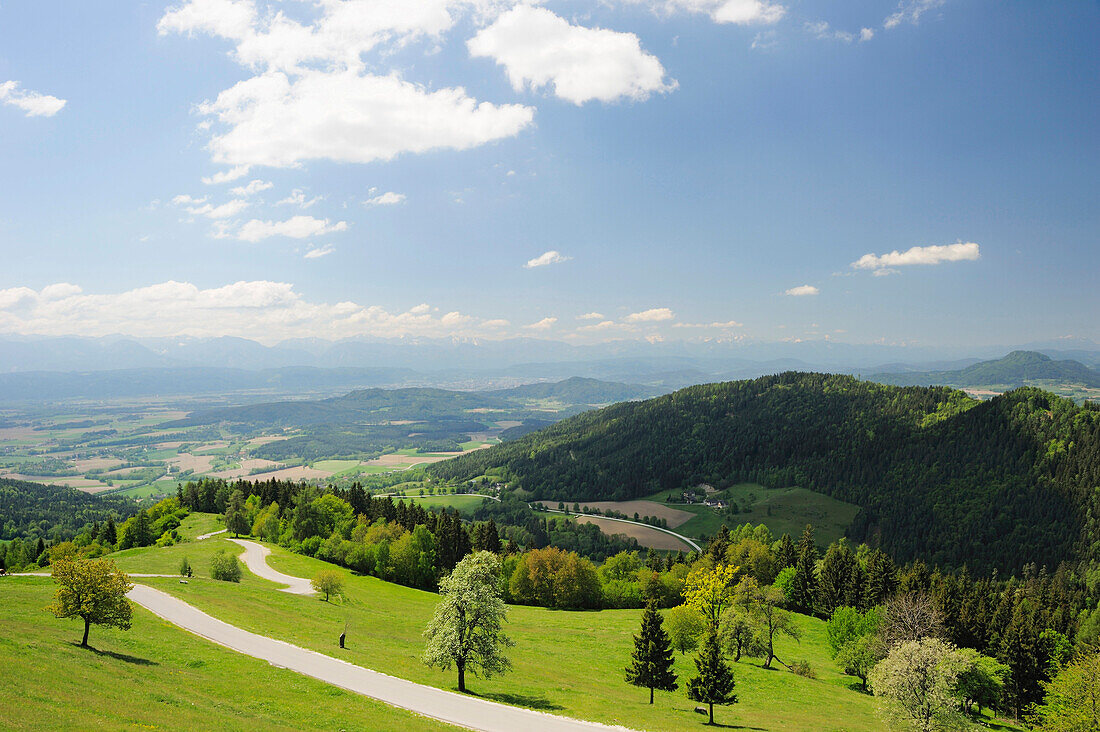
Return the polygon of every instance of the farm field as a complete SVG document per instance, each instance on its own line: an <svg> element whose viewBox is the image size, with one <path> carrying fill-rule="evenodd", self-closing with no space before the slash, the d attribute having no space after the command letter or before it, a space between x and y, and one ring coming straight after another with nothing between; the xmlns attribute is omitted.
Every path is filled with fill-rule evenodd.
<svg viewBox="0 0 1100 732"><path fill-rule="evenodd" d="M456 729L217 646L167 623L137 606L130 632L95 626L90 637L91 650L79 648L80 622L58 620L42 610L52 599L54 586L48 578L14 577L0 579L0 611L6 631L0 637L0 662L5 670L4 683L0 685L0 709L4 710L2 727L15 730L118 729L330 730L335 729L440 730Z"/></svg>
<svg viewBox="0 0 1100 732"><path fill-rule="evenodd" d="M456 495L429 495L421 496L417 495L393 496L394 501L400 500L413 501L427 509L448 509L452 508L463 514L469 514L481 506L486 497L480 496L460 494Z"/></svg>
<svg viewBox="0 0 1100 732"><path fill-rule="evenodd" d="M575 519L578 523L587 524L594 524L600 528L603 533L611 535L620 534L637 540L641 546L660 550L681 551L687 552L692 551L693 547L671 535L652 527L594 516L576 515Z"/></svg>
<svg viewBox="0 0 1100 732"><path fill-rule="evenodd" d="M331 654L338 634L348 624L348 661L447 690L455 687L454 675L427 668L420 661L422 631L438 599L434 594L359 576L323 562L275 548L269 563L280 572L308 578L322 568L340 571L346 581L344 600L326 603L317 598L286 594L259 580L233 585L197 577L185 586L169 578L142 580L237 626ZM468 680L471 690L485 698L637 729L662 730L696 729L701 721L682 691L658 694L655 706L648 705L648 694L621 681L622 670L629 658L640 615L639 609L572 612L512 605L506 629L516 644L510 653L515 670L501 677ZM720 724L762 730L858 732L882 729L871 697L853 689L853 678L842 676L828 656L822 620L796 616L804 635L800 644L786 639L779 641L778 654L784 661L807 660L818 676L814 680L777 669L763 670L757 660L747 659L734 665L740 704L715 710ZM129 566L151 568L163 565L154 555L171 550L148 548L129 555ZM690 658L677 655L676 664L682 682L693 669ZM551 668L546 658L556 659Z"/></svg>
<svg viewBox="0 0 1100 732"><path fill-rule="evenodd" d="M613 510L622 513L631 518L637 513L639 517L650 516L665 519L668 524L668 528L674 529L696 517L696 513L672 506L666 503L647 500L633 500L631 501L611 501L579 502L580 508L598 509L602 511Z"/></svg>

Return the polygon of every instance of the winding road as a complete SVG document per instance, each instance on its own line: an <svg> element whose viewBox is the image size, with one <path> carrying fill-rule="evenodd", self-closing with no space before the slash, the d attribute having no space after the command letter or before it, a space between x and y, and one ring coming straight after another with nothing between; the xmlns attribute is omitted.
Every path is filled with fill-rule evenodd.
<svg viewBox="0 0 1100 732"><path fill-rule="evenodd" d="M129 599L169 622L194 634L236 651L375 699L453 725L488 732L514 732L518 730L535 730L551 732L571 732L583 730L621 730L625 728L583 721L503 704L426 686L358 666L336 658L244 630L219 620L166 593L148 586L136 584L128 595ZM259 576L288 586L284 591L296 594L312 594L309 581L277 572L267 564L268 548L255 542L230 538L245 549L242 559L251 572Z"/></svg>
<svg viewBox="0 0 1100 732"><path fill-rule="evenodd" d="M665 528L637 521L606 516L598 514L586 514L578 512L570 512L543 507L541 510L546 512L581 517L588 517L636 525L649 528L672 536L678 539L697 551L702 552L700 545L690 538ZM535 508L531 504L532 510L540 510Z"/></svg>

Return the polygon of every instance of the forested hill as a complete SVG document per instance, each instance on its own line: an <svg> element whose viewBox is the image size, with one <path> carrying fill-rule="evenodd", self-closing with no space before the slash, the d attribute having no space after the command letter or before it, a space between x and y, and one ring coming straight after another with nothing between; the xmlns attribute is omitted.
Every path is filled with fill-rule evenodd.
<svg viewBox="0 0 1100 732"><path fill-rule="evenodd" d="M511 442L432 466L430 472L445 478L470 478L500 468L538 500L630 499L662 489L750 481L771 487L802 486L858 505L863 509L851 529L852 539L876 542L901 561L919 557L949 566L968 565L972 571L1016 570L1029 561L1053 566L1065 559L1100 556L1100 415L1096 406L1081 406L1036 389L1021 389L982 403L945 387L893 387L836 375L789 373L752 380L696 386L651 400L618 404L571 418Z"/></svg>
<svg viewBox="0 0 1100 732"><path fill-rule="evenodd" d="M526 399L553 399L570 404L588 404L597 405L655 396L667 390L640 385L605 381L582 377L572 377L559 382L527 384L516 387L488 392L489 395Z"/></svg>
<svg viewBox="0 0 1100 732"><path fill-rule="evenodd" d="M137 511L136 505L131 499L117 496L94 496L69 487L38 484L0 478L0 539L7 540L19 537L59 540L71 537L87 524L113 518L117 521L128 517Z"/></svg>
<svg viewBox="0 0 1100 732"><path fill-rule="evenodd" d="M1032 351L1013 351L1001 359L979 362L961 370L874 374L870 379L882 383L898 385L916 385L939 384L961 387L972 387L996 385L1017 387L1040 381L1049 381L1080 385L1093 388L1100 388L1100 373L1075 360L1054 360L1044 354Z"/></svg>

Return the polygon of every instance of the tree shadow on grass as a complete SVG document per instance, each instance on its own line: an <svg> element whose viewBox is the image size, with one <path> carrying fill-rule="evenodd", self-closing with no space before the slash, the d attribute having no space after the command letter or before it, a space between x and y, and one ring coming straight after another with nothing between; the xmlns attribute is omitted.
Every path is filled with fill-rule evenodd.
<svg viewBox="0 0 1100 732"><path fill-rule="evenodd" d="M559 711L565 708L552 702L542 696L508 693L503 692L480 694L467 690L468 695L515 706L519 706L541 711Z"/></svg>
<svg viewBox="0 0 1100 732"><path fill-rule="evenodd" d="M128 663L144 666L157 666L160 664L152 660L111 651L96 649L90 645L82 650L90 651L100 656L104 656ZM78 643L74 642L70 644L79 649L83 647Z"/></svg>

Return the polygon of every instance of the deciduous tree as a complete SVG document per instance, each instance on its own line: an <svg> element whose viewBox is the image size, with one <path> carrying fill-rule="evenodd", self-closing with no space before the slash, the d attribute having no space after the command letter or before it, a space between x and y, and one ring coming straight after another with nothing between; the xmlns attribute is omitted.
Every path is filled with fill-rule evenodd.
<svg viewBox="0 0 1100 732"><path fill-rule="evenodd" d="M46 609L59 618L80 617L84 622L84 631L81 646L87 648L90 625L94 624L120 628L127 631L131 626L132 608L125 596L133 587L128 578L123 572L119 571L111 560L60 560L53 565L53 580L58 585L53 603Z"/></svg>
<svg viewBox="0 0 1100 732"><path fill-rule="evenodd" d="M343 576L338 572L334 570L320 570L311 580L311 586L316 592L324 594L324 601L328 602L331 595L340 594L343 588Z"/></svg>

